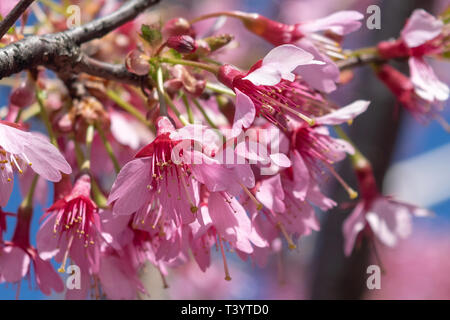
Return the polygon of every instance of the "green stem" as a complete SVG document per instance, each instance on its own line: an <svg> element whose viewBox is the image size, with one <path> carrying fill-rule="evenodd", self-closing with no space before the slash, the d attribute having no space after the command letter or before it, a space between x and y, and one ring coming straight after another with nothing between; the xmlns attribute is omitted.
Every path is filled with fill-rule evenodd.
<svg viewBox="0 0 450 320"><path fill-rule="evenodd" d="M97 131L99 134L103 144L112 162L116 173L119 173L120 169L121 169L118 161L115 155L112 147L110 143L107 139L104 132L102 127L101 126L101 125L96 124L96 127Z"/></svg>
<svg viewBox="0 0 450 320"><path fill-rule="evenodd" d="M216 65L212 65L194 61L181 59L173 58L163 57L159 59L161 60L159 61L172 64L177 64L189 66L199 68L205 70L214 74L217 75L219 71L219 66Z"/></svg>
<svg viewBox="0 0 450 320"><path fill-rule="evenodd" d="M353 147L355 151L355 153L354 154L350 154L349 156L352 162L353 167L356 169L365 167L370 164L369 160L366 158L356 146L350 138L340 126L336 125L335 124L334 129L335 131L340 138L350 143Z"/></svg>
<svg viewBox="0 0 450 320"><path fill-rule="evenodd" d="M46 109L44 104L45 94L42 90L39 89L38 85L36 85L36 97L40 110L41 117L45 125L49 135L51 143L57 147L58 149L57 141L51 125L49 117Z"/></svg>
<svg viewBox="0 0 450 320"><path fill-rule="evenodd" d="M107 199L103 194L98 185L98 184L93 176L91 176L91 183L93 199L100 208L106 208L108 207L107 203Z"/></svg>
<svg viewBox="0 0 450 320"><path fill-rule="evenodd" d="M83 152L80 147L80 146L75 137L72 137L74 143L76 159L78 167L81 168L84 162L84 156Z"/></svg>
<svg viewBox="0 0 450 320"><path fill-rule="evenodd" d="M202 114L207 123L213 128L217 130L219 130L219 129L210 118L204 109L198 101L197 99L193 99L194 104L195 104L198 109Z"/></svg>
<svg viewBox="0 0 450 320"><path fill-rule="evenodd" d="M194 122L194 116L192 110L192 109L188 100L187 96L183 93L182 92L182 96L181 96L187 112L188 118L189 123L193 124Z"/></svg>
<svg viewBox="0 0 450 320"><path fill-rule="evenodd" d="M208 82L206 84L206 88L217 93L224 94L234 97L237 95L230 89L224 86Z"/></svg>
<svg viewBox="0 0 450 320"><path fill-rule="evenodd" d="M167 93L164 93L164 97L170 109L174 112L176 116L183 125L188 125L189 123L179 111L176 107L172 101L170 97Z"/></svg>
<svg viewBox="0 0 450 320"><path fill-rule="evenodd" d="M18 112L15 118L14 122L17 123L20 121L23 110L23 108L19 108Z"/></svg>
<svg viewBox="0 0 450 320"><path fill-rule="evenodd" d="M112 100L120 107L132 115L145 125L150 127L150 123L141 112L129 103L121 98L119 94L112 90L107 90L106 93L108 97Z"/></svg>
<svg viewBox="0 0 450 320"><path fill-rule="evenodd" d="M168 116L168 112L166 103L165 102L165 94L163 82L163 77L162 68L158 66L157 73L157 89L159 100L160 107L159 108L159 115L162 116Z"/></svg>

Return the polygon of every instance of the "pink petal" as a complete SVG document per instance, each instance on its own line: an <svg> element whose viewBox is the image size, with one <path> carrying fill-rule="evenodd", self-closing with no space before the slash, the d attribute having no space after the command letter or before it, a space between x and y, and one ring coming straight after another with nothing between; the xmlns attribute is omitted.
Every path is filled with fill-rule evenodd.
<svg viewBox="0 0 450 320"><path fill-rule="evenodd" d="M125 271L121 269L121 262L118 258L111 256L106 256L102 258L99 276L102 286L108 298L114 300L124 299L125 300L131 300L136 298L137 294L137 289L132 280L133 275L129 275L123 272Z"/></svg>
<svg viewBox="0 0 450 320"><path fill-rule="evenodd" d="M52 212L52 215L47 218L40 226L36 236L36 240L37 248L40 258L44 260L48 260L56 256L59 252L58 238L54 235L54 227L56 220L56 214Z"/></svg>
<svg viewBox="0 0 450 320"><path fill-rule="evenodd" d="M40 290L47 296L51 295L53 289L57 293L64 291L64 285L59 275L52 266L50 262L42 260L38 255L33 261L34 263L36 281L38 285Z"/></svg>
<svg viewBox="0 0 450 320"><path fill-rule="evenodd" d="M110 113L111 127L111 132L116 140L123 145L128 146L134 150L138 149L140 145L140 138L135 126L136 124L131 121L125 115L120 112L115 111Z"/></svg>
<svg viewBox="0 0 450 320"><path fill-rule="evenodd" d="M24 153L31 163L31 168L43 178L53 182L57 182L61 179L61 175L60 171L66 174L70 174L72 170L70 166L62 155L55 146L54 146L48 141L39 135L30 134L29 139L30 139L28 144L24 146Z"/></svg>
<svg viewBox="0 0 450 320"><path fill-rule="evenodd" d="M116 214L131 214L138 210L145 202L149 197L151 192L147 187L151 182L150 170L151 166L151 157L144 158L138 158L127 163L120 171L112 187L108 200L108 205L114 202L113 212Z"/></svg>
<svg viewBox="0 0 450 320"><path fill-rule="evenodd" d="M251 81L255 86L263 85L272 86L278 84L283 79L290 81L295 81L295 76L292 72L297 66L308 64L324 64L323 62L314 60L312 54L292 44L284 44L272 49L263 59L261 67L256 69L245 77L244 79Z"/></svg>
<svg viewBox="0 0 450 320"><path fill-rule="evenodd" d="M7 152L14 154L22 154L24 150L24 146L29 143L29 133L23 131L7 125L0 122L0 146Z"/></svg>
<svg viewBox="0 0 450 320"><path fill-rule="evenodd" d="M29 269L30 262L30 258L26 252L20 248L15 246L9 245L11 246L5 246L0 249L0 272L6 281L14 283L20 281L28 273Z"/></svg>
<svg viewBox="0 0 450 320"><path fill-rule="evenodd" d="M298 75L313 88L329 94L336 89L335 83L339 81L340 73L339 69L335 63L329 58L323 54L307 39L305 38L296 43L297 45L314 55L314 59L319 60L324 62L324 64L307 64L298 66L293 72Z"/></svg>
<svg viewBox="0 0 450 320"><path fill-rule="evenodd" d="M358 100L346 106L332 112L321 117L316 118L316 123L324 125L335 125L340 124L353 119L362 113L366 111L371 101Z"/></svg>
<svg viewBox="0 0 450 320"><path fill-rule="evenodd" d="M411 80L415 87L415 92L422 98L430 102L434 102L434 100L444 101L448 99L449 95L449 89L447 85L440 81L436 76L432 68L423 58L411 57L409 60L410 74Z"/></svg>
<svg viewBox="0 0 450 320"><path fill-rule="evenodd" d="M281 182L280 175L278 174L270 178L263 180L256 194L257 199L266 207L271 211L280 212L285 212L285 206L283 201L285 196Z"/></svg>
<svg viewBox="0 0 450 320"><path fill-rule="evenodd" d="M248 128L253 122L256 115L256 110L252 100L238 89L235 88L236 96L235 110L235 114L232 129L232 136L235 137L241 133L243 128Z"/></svg>
<svg viewBox="0 0 450 320"><path fill-rule="evenodd" d="M0 207L2 207L6 206L8 202L13 189L14 181L13 183L14 175L12 169L10 165L5 165L5 169L4 170L0 170Z"/></svg>
<svg viewBox="0 0 450 320"><path fill-rule="evenodd" d="M410 49L421 45L428 41L433 39L438 36L441 32L443 27L443 22L428 13L422 9L416 9L408 20L405 26L401 32L401 36Z"/></svg>
<svg viewBox="0 0 450 320"><path fill-rule="evenodd" d="M306 33L320 31L324 31L329 30L339 35L344 35L350 33L359 29L362 23L358 21L364 18L364 15L356 11L339 11L323 18L314 20L300 25L300 30Z"/></svg>
<svg viewBox="0 0 450 320"><path fill-rule="evenodd" d="M297 151L293 151L291 154L292 166L295 185L294 184L293 195L303 201L306 197L310 180L309 171L301 156Z"/></svg>
<svg viewBox="0 0 450 320"><path fill-rule="evenodd" d="M356 241L358 235L364 228L366 224L364 213L364 202L359 202L355 208L349 216L344 222L342 228L345 242L344 247L344 252L346 256L350 256Z"/></svg>

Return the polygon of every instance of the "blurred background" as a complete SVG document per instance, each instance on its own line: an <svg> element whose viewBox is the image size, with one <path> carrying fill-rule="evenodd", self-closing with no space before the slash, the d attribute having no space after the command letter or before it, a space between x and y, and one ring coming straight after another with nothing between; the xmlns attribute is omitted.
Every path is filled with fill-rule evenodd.
<svg viewBox="0 0 450 320"><path fill-rule="evenodd" d="M194 263L172 270L168 278L169 289L163 289L161 278L150 266L144 270L142 276L153 299L450 299L450 169L450 135L435 121L424 127L401 110L388 90L375 77L368 66L355 69L353 81L338 89L331 98L342 106L356 99L372 100L369 110L357 119L351 127L350 134L358 146L374 165L376 177L385 194L390 194L402 200L429 208L436 216L428 219L416 218L412 236L395 248L378 247L385 272L381 278L381 290L367 290L367 266L376 263L369 249L364 245L349 258L344 257L341 226L349 211L341 207L326 213L318 212L321 222L321 232L302 238L296 250L274 255L266 268L262 269L230 256L232 282L224 282L221 262L217 260L204 275ZM368 30L364 21L360 30L348 36L344 43L344 48L356 48L375 45L378 41L397 37L407 18L415 8L422 8L435 15L442 11L448 1L434 1L314 0L230 0L226 1L204 0L173 1L165 0L157 7L163 20L178 16L190 18L206 13L224 10L239 10L259 13L285 23L294 23L322 17L338 10L354 9L366 15L368 5L377 4L381 9L381 30ZM244 68L251 65L271 48L267 43L249 33L238 22L228 19L219 32L235 34L234 48L223 55L222 60ZM24 279L20 291L20 299L41 299L48 298L32 287L31 283ZM450 64L435 62L434 69L441 81L450 84ZM13 195L4 211L16 212L21 200L18 183L16 183ZM17 285L0 284L0 299L15 299ZM348 162L343 162L339 171L351 185L357 186ZM328 194L339 203L349 201L341 189L331 185ZM8 104L10 88L0 84L0 108ZM34 241L42 208L38 206L35 210L31 237ZM10 238L14 230L14 219L8 217L8 231L4 238ZM215 21L209 20L197 25L199 31L208 29ZM450 107L448 101L443 116L450 123ZM43 131L39 124L33 124L32 129ZM36 20L31 17L29 24ZM47 199L47 207L52 200Z"/></svg>

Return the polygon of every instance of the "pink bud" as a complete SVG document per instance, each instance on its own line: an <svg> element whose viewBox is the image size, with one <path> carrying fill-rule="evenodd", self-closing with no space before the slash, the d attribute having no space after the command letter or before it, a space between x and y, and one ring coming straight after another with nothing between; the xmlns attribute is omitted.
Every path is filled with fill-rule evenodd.
<svg viewBox="0 0 450 320"><path fill-rule="evenodd" d="M186 35L182 35L180 36L171 36L167 41L167 47L174 49L179 52L185 54L194 52L197 48L197 46L194 39L190 36Z"/></svg>
<svg viewBox="0 0 450 320"><path fill-rule="evenodd" d="M13 91L10 97L10 103L20 108L22 108L26 107L30 105L34 102L35 98L35 93L34 88L32 84L29 80L24 80L20 85L20 86L13 90Z"/></svg>
<svg viewBox="0 0 450 320"><path fill-rule="evenodd" d="M167 38L174 36L188 35L192 37L195 37L195 32L190 24L186 19L179 17L178 18L174 18L168 21L164 26L162 31L164 36Z"/></svg>
<svg viewBox="0 0 450 320"><path fill-rule="evenodd" d="M145 60L143 55L140 51L136 50L133 50L128 53L126 58L125 63L127 70L131 72L132 73L143 76L143 75L147 75L150 69L150 65L149 65L148 61Z"/></svg>

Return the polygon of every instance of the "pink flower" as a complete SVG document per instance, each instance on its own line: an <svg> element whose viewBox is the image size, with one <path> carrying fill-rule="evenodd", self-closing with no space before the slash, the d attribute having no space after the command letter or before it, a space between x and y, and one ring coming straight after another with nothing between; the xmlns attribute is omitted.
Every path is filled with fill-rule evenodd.
<svg viewBox="0 0 450 320"><path fill-rule="evenodd" d="M290 249L296 249L295 240L302 236L309 235L314 230L318 231L320 227L313 208L309 202L302 200L294 194L294 184L289 177L284 174L278 174L258 183L256 189L256 197L263 205L263 209L259 211L255 210L254 206L247 205L252 213L252 220L258 233L267 241L272 244L278 236L284 237ZM259 265L264 265L267 258L263 257L269 253L259 250L254 253L253 257ZM271 251L278 249L272 245Z"/></svg>
<svg viewBox="0 0 450 320"><path fill-rule="evenodd" d="M69 175L72 171L70 166L58 150L49 142L39 135L17 129L17 125L7 122L0 121L0 206L6 206L13 188L14 170L22 174L27 166L31 167L35 172L45 179L54 182L61 180L61 172Z"/></svg>
<svg viewBox="0 0 450 320"><path fill-rule="evenodd" d="M409 78L388 64L384 64L378 68L376 72L378 77L391 91L403 107L407 110L419 121L425 124L431 119L441 119L438 112L442 110L442 105L434 101L430 101L423 98L427 95L430 99L432 94L440 96L439 90L435 92L432 86L425 90L422 90L414 86L412 79L413 76L419 84L421 78L416 76L416 72L422 68L425 70L429 70L430 66L417 59L410 59L411 71L411 78ZM427 88L425 83L423 88ZM421 91L421 95L417 94ZM437 84L436 88L440 86Z"/></svg>
<svg viewBox="0 0 450 320"><path fill-rule="evenodd" d="M312 127L300 125L293 131L291 138L291 146L290 157L293 163L290 169L291 178L294 183L293 188L293 193L298 199L303 200L308 199L325 211L335 205L335 203L321 194L318 184L322 179L323 169L327 169L342 185L353 199L357 195L335 171L332 166L335 162L343 160L347 153L353 154L355 149L347 142L341 139L337 139L330 136L329 132L325 125L334 125L346 122L351 120L366 110L370 102L361 100L358 100L347 106L320 117L315 118L317 125Z"/></svg>
<svg viewBox="0 0 450 320"><path fill-rule="evenodd" d="M100 222L97 205L93 201L90 196L91 188L91 179L87 174L83 174L76 182L70 193L63 198L56 201L46 212L45 219L37 233L37 247L40 257L45 260L55 257L56 261L61 263L60 271L64 272L67 259L69 256L81 267L89 266L92 270L98 270L99 264L99 251L101 239L100 234Z"/></svg>
<svg viewBox="0 0 450 320"><path fill-rule="evenodd" d="M412 230L412 216L424 217L433 215L432 213L424 209L392 199L392 198L381 195L378 191L374 177L370 165L366 164L357 170L357 175L361 192L361 199L357 204L354 210L345 221L342 228L345 240L344 252L348 256L350 255L356 242L361 239L359 235L365 235L370 237L374 236L384 244L391 247L396 245L400 239L404 239L410 235Z"/></svg>
<svg viewBox="0 0 450 320"><path fill-rule="evenodd" d="M225 276L225 280L231 280L231 276L229 272L224 246L227 245L235 250L240 254L245 255L252 254L255 247L263 248L267 246L267 242L259 235L253 227L251 221L243 207L236 198L225 192L213 192L204 197L204 201L200 208L200 214L198 220L198 226L194 228L194 239L200 239L203 249L200 246L200 252L205 249L206 253L195 259L203 270L209 265L209 253L210 247L215 241L220 248L224 266ZM198 256L198 249L199 245L194 240L193 245L193 251Z"/></svg>
<svg viewBox="0 0 450 320"><path fill-rule="evenodd" d="M274 45L290 44L294 44L314 55L314 59L325 62L322 64L308 64L302 65L295 69L294 73L300 75L311 86L315 89L328 93L336 89L335 82L339 81L339 68L329 57L341 59L345 58L340 47L339 43L329 37L319 34L319 32L330 32L340 37L354 31L358 30L362 23L357 20L363 19L363 15L356 11L340 11L323 18L290 25L283 24L269 19L258 14L249 14L241 12L233 12L235 16L241 19L245 26L251 31L265 39Z"/></svg>
<svg viewBox="0 0 450 320"><path fill-rule="evenodd" d="M380 42L378 46L378 51L380 56L385 59L400 58L409 58L410 76L412 84L417 95L430 104L447 100L449 96L449 89L447 85L438 80L432 69L424 59L424 56L442 53L444 45L442 34L444 25L442 21L434 17L422 9L416 9L408 20L401 32L401 36L398 40Z"/></svg>
<svg viewBox="0 0 450 320"><path fill-rule="evenodd" d="M296 111L295 95L305 96L308 90L304 90L301 85L297 85L293 82L297 77L291 72L300 65L321 64L323 63L315 60L312 55L305 51L293 45L282 45L271 50L262 61L257 62L246 75L229 65L222 66L219 71L219 80L230 88L234 90L236 94L236 108L233 125L233 136L237 136L243 129L247 128L253 123L255 116L261 114L270 121L276 123L279 121L275 118L283 111L287 111L296 115L306 121L312 122L312 120Z"/></svg>
<svg viewBox="0 0 450 320"><path fill-rule="evenodd" d="M62 292L64 288L63 284L59 276L52 267L51 263L40 258L35 248L32 247L29 242L29 231L31 212L26 212L28 209L19 208L17 226L12 241L8 241L0 245L0 283L4 281L12 283L16 283L22 280L25 276L30 275L31 262L33 264L36 284L45 295L50 295L53 291L58 292Z"/></svg>
<svg viewBox="0 0 450 320"><path fill-rule="evenodd" d="M168 219L174 221L178 225L190 223L195 219L195 214L198 209L198 196L197 183L189 173L189 166L183 163L175 164L172 160L172 153L175 147L180 141L171 139L169 134L175 130L168 118L160 118L157 122L158 134L154 141L138 152L135 159L126 164L119 173L108 198L108 203L113 205L114 214L129 215L136 212L140 219L146 221L147 217L151 217L153 226Z"/></svg>

